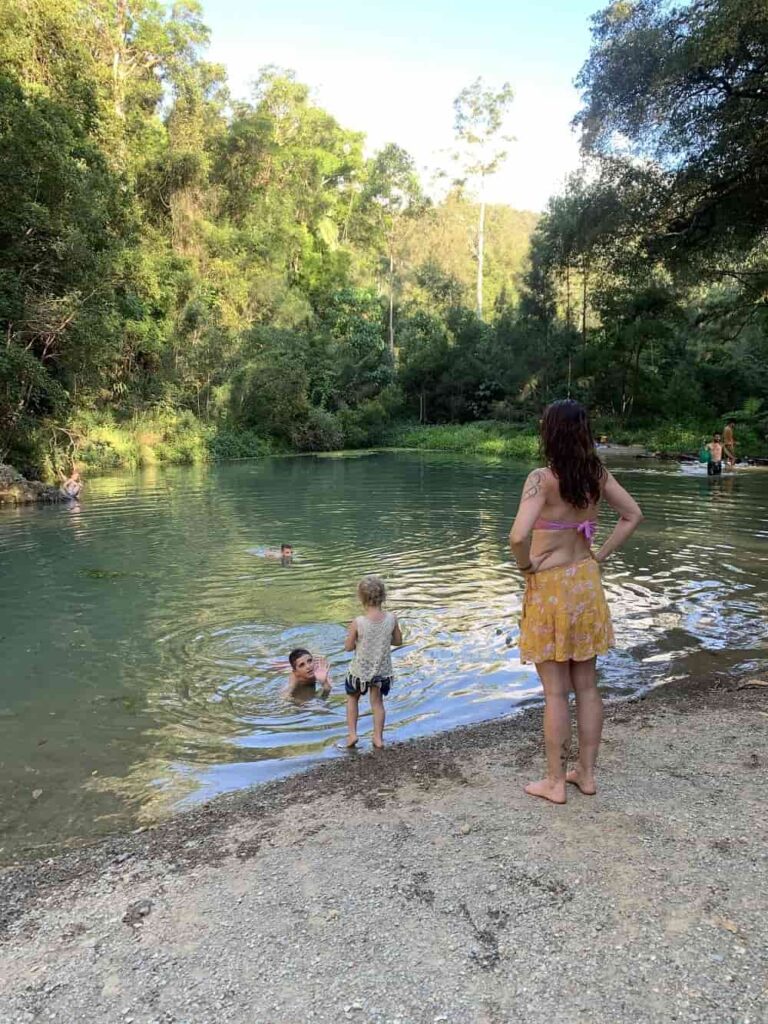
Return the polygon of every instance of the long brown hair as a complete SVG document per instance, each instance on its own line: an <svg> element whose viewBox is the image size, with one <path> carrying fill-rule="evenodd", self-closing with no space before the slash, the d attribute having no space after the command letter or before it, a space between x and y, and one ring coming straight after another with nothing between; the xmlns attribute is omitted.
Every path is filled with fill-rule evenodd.
<svg viewBox="0 0 768 1024"><path fill-rule="evenodd" d="M579 509L587 508L590 503L597 503L601 496L601 485L605 472L604 467L596 453L594 439L585 406L574 400L569 399L552 402L545 410L541 423L541 442L544 455L559 484L560 494L564 501Z"/></svg>

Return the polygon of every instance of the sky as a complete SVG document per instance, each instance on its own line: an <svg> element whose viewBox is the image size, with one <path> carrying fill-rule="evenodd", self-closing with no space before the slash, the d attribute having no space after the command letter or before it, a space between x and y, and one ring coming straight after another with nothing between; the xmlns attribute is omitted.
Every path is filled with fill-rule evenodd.
<svg viewBox="0 0 768 1024"><path fill-rule="evenodd" d="M409 150L427 183L439 169L451 170L453 99L479 75L493 88L508 80L515 92L507 127L514 138L505 167L488 185L488 199L521 209L540 210L578 162L578 141L569 124L580 103L573 81L587 55L590 42L590 16L607 4L596 0L390 0L203 0L205 19L213 34L208 58L225 65L234 96L246 98L261 66L272 64L291 69L312 88L313 98L345 127L366 133L368 154L392 141Z"/></svg>

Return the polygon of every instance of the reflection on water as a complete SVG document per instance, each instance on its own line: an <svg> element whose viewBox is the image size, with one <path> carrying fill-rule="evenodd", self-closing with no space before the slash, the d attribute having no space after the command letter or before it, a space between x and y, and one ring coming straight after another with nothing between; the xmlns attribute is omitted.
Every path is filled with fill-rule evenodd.
<svg viewBox="0 0 768 1024"><path fill-rule="evenodd" d="M348 458L284 458L221 466L147 471L140 475L93 480L79 506L0 512L0 673L0 795L4 853L111 829L125 821L152 818L181 803L262 780L338 753L333 745L344 734L343 639L359 576L377 570L390 585L390 603L404 624L407 645L394 655L398 680L388 701L388 738L399 739L507 713L540 695L534 671L517 660L521 584L508 562L506 538L526 466L440 454L380 453ZM647 518L637 539L605 571L619 646L602 661L602 679L608 690L625 691L691 672L731 668L766 656L767 475L755 470L713 480L631 462L616 472L642 503ZM283 695L287 651L300 644L332 657L335 688L329 700L287 701ZM285 541L296 546L293 565L262 556Z"/></svg>

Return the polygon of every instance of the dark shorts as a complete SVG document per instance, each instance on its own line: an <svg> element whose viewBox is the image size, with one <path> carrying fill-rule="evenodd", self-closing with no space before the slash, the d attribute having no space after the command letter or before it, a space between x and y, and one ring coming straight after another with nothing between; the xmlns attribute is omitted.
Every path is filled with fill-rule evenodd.
<svg viewBox="0 0 768 1024"><path fill-rule="evenodd" d="M347 694L353 696L366 694L370 687L379 687L382 697L386 697L389 694L392 682L392 677L387 677L377 676L369 681L364 682L359 678L347 675L345 681L345 690Z"/></svg>
<svg viewBox="0 0 768 1024"><path fill-rule="evenodd" d="M720 475L722 472L722 461L710 461L707 465L707 472L709 476L716 475Z"/></svg>

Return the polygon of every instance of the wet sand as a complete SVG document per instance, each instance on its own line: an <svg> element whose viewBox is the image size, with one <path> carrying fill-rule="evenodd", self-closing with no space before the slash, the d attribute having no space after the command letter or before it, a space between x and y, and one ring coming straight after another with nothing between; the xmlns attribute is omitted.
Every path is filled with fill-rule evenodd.
<svg viewBox="0 0 768 1024"><path fill-rule="evenodd" d="M768 757L768 690L725 678L676 683L609 707L596 798L586 798L571 787L567 807L557 807L524 796L521 785L541 772L541 710L319 765L309 772L216 801L147 830L0 872L0 1020L179 1024L339 1022L588 1022L592 1024L682 1021L757 1023L768 1019L768 857L765 786Z"/></svg>

